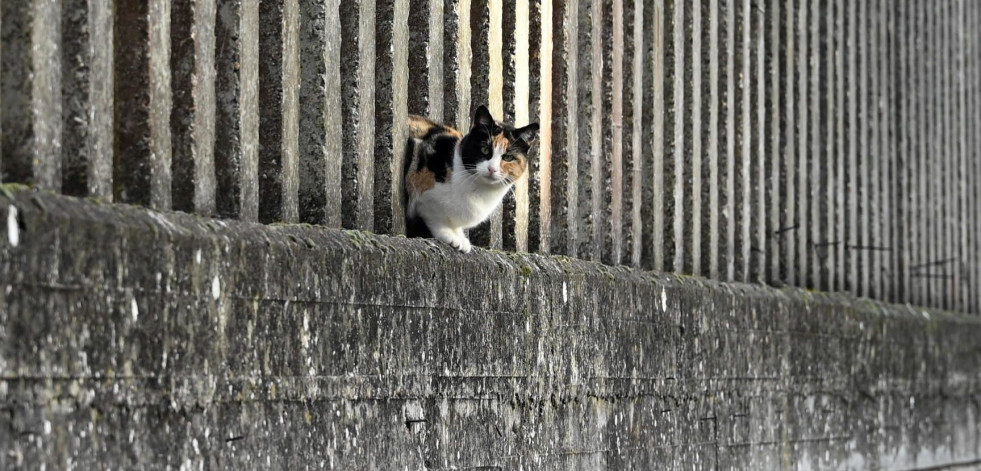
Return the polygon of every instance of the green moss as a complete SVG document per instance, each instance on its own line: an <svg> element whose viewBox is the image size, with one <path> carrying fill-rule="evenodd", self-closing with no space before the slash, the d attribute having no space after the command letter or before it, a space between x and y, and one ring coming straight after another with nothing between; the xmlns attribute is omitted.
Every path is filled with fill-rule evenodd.
<svg viewBox="0 0 981 471"><path fill-rule="evenodd" d="M14 199L14 194L17 193L26 192L31 190L31 187L28 185L20 183L7 183L3 184L0 184L0 192L9 199Z"/></svg>
<svg viewBox="0 0 981 471"><path fill-rule="evenodd" d="M532 269L531 266L527 265L522 265L521 268L521 276L525 277L526 278L530 277L532 273Z"/></svg>

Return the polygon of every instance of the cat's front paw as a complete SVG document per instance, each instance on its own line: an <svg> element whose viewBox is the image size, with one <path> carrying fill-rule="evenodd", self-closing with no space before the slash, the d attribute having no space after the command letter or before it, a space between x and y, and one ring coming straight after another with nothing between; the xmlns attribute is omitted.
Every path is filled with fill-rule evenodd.
<svg viewBox="0 0 981 471"><path fill-rule="evenodd" d="M459 246L454 246L463 253L470 253L472 249L471 242L465 237L461 237L459 240L460 243Z"/></svg>

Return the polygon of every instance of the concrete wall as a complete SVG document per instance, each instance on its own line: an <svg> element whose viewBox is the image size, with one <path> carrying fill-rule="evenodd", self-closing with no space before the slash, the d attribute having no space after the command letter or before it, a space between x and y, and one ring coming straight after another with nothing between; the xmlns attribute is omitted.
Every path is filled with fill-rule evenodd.
<svg viewBox="0 0 981 471"><path fill-rule="evenodd" d="M0 200L0 469L51 469L424 469L956 469L981 463L981 321L973 317L788 288L777 289L658 274L570 259L479 250L466 257L435 243L298 225L272 226L209 219L4 188Z"/></svg>
<svg viewBox="0 0 981 471"><path fill-rule="evenodd" d="M300 222L394 234L404 230L399 192L405 114L413 111L466 129L473 108L487 103L499 118L544 124L530 176L485 227L473 231L474 242L487 247L566 255L606 263L705 276L722 281L751 281L835 291L967 312L981 312L981 184L981 136L979 3L967 0L646 0L570 2L555 0L251 0L114 1L110 0L23 0L2 2L2 94L0 178L70 194L249 221Z"/></svg>

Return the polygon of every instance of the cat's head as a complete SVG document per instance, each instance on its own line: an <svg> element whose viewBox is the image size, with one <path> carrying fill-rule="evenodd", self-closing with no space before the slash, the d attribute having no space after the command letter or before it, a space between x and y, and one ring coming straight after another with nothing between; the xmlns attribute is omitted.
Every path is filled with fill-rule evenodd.
<svg viewBox="0 0 981 471"><path fill-rule="evenodd" d="M461 155L464 167L479 182L490 185L510 185L527 173L529 165L527 155L532 143L537 138L539 123L533 123L521 128L516 128L509 124L496 122L486 107L482 105L475 112L471 129L461 142Z"/></svg>

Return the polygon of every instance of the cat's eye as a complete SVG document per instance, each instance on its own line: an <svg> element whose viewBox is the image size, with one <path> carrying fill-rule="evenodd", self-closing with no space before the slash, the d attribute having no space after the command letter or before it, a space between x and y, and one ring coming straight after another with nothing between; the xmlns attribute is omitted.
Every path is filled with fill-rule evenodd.
<svg viewBox="0 0 981 471"><path fill-rule="evenodd" d="M482 154L487 155L489 155L491 152L491 148L490 146L485 144L485 145L482 146L481 149Z"/></svg>
<svg viewBox="0 0 981 471"><path fill-rule="evenodd" d="M502 157L504 161L506 161L510 162L515 160L516 158L517 157L513 154L507 153L509 154L506 154Z"/></svg>

